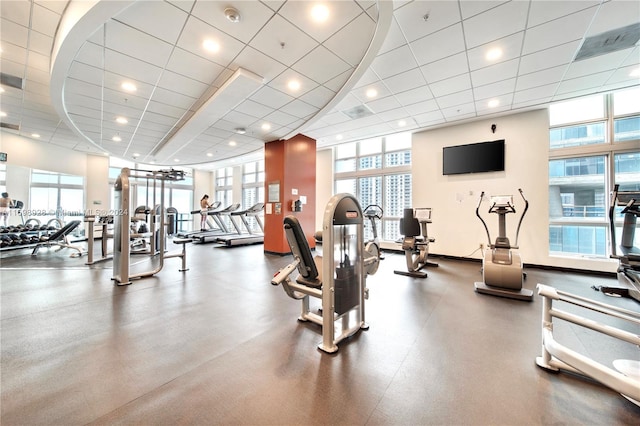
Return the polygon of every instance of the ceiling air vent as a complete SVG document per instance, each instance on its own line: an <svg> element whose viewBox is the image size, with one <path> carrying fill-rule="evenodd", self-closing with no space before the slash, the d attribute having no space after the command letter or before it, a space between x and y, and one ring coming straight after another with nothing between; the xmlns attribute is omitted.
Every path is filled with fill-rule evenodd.
<svg viewBox="0 0 640 426"><path fill-rule="evenodd" d="M365 105L359 105L347 110L345 110L341 111L352 119L358 119L373 115L373 112Z"/></svg>
<svg viewBox="0 0 640 426"><path fill-rule="evenodd" d="M6 128L12 130L19 131L20 129L20 125L10 123L0 122L0 128Z"/></svg>
<svg viewBox="0 0 640 426"><path fill-rule="evenodd" d="M22 90L23 90L23 79L19 77L11 75L4 73L0 73L0 83L3 85L16 88Z"/></svg>
<svg viewBox="0 0 640 426"><path fill-rule="evenodd" d="M633 47L637 43L640 38L640 23L636 23L627 26L596 35L585 39L575 59L577 61Z"/></svg>

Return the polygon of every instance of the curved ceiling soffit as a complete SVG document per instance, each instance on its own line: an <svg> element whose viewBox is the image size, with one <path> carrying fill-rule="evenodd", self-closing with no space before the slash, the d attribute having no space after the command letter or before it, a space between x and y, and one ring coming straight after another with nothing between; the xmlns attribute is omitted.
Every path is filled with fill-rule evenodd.
<svg viewBox="0 0 640 426"><path fill-rule="evenodd" d="M87 39L108 20L122 12L138 0L105 1L101 0L86 0L81 2L70 2L63 16L55 38L51 59L50 72L50 95L54 109L69 128L93 146L104 152L104 148L82 132L71 119L65 106L64 91L65 83L68 73L77 54ZM374 33L365 53L351 75L332 99L311 118L283 138L288 139L301 133L334 107L346 96L367 70L375 58L386 37L390 27L393 16L393 2L382 0L377 0L378 16Z"/></svg>
<svg viewBox="0 0 640 426"><path fill-rule="evenodd" d="M87 39L101 26L113 16L117 15L133 4L136 0L103 1L98 0L71 1L65 10L55 37L51 58L50 71L50 95L53 107L66 125L92 145L104 152L104 148L97 144L80 130L70 118L65 106L64 95L64 89L66 78L72 63L78 52Z"/></svg>

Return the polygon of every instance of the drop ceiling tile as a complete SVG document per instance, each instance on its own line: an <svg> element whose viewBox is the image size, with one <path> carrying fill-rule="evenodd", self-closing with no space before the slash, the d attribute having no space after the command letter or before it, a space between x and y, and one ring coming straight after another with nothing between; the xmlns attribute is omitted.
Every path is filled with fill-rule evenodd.
<svg viewBox="0 0 640 426"><path fill-rule="evenodd" d="M516 83L516 79L514 78L482 86L478 86L473 88L474 95L474 99L479 100L487 99L496 97L501 96L506 94L510 94L514 91Z"/></svg>
<svg viewBox="0 0 640 426"><path fill-rule="evenodd" d="M349 70L327 82L325 82L323 86L334 93L337 93L341 91L346 83L349 81L352 76L351 70Z"/></svg>
<svg viewBox="0 0 640 426"><path fill-rule="evenodd" d="M274 111L274 109L249 99L242 102L234 108L235 110L245 114L250 115L254 117L261 118L269 114Z"/></svg>
<svg viewBox="0 0 640 426"><path fill-rule="evenodd" d="M403 105L405 106L433 98L432 93L426 85L421 87L403 92L395 94L396 99Z"/></svg>
<svg viewBox="0 0 640 426"><path fill-rule="evenodd" d="M197 18L190 16L180 37L177 46L187 51L223 66L227 66L240 52L245 45L236 39L213 27ZM202 43L207 39L211 39L218 43L220 47L219 51L214 53L205 50Z"/></svg>
<svg viewBox="0 0 640 426"><path fill-rule="evenodd" d="M523 50L523 55L529 54L577 40L581 40L593 17L595 12L594 8L590 8L540 25L535 27L528 28L525 35Z"/></svg>
<svg viewBox="0 0 640 426"><path fill-rule="evenodd" d="M570 79L609 70L615 70L627 57L633 49L632 47L631 49L627 49L578 61L575 61L569 65L566 75L563 77L566 79Z"/></svg>
<svg viewBox="0 0 640 426"><path fill-rule="evenodd" d="M636 1L609 1L603 3L599 8L595 8L597 12L593 21L590 25L586 36L591 36L639 22L640 12L640 2Z"/></svg>
<svg viewBox="0 0 640 426"><path fill-rule="evenodd" d="M424 86L426 82L420 69L416 68L385 79L384 78L383 83L391 93L397 93L402 92L419 87Z"/></svg>
<svg viewBox="0 0 640 426"><path fill-rule="evenodd" d="M162 75L158 83L158 86L169 91L178 91L187 96L194 98L198 98L207 90L208 86L204 84L175 73L165 70Z"/></svg>
<svg viewBox="0 0 640 426"><path fill-rule="evenodd" d="M560 95L568 93L583 92L588 89L596 89L603 85L612 74L611 70L604 72L593 74L586 76L568 80L564 80L559 86L556 94Z"/></svg>
<svg viewBox="0 0 640 426"><path fill-rule="evenodd" d="M318 108L311 105L298 99L297 99L279 109L281 111L291 115L295 117L302 118L307 117L318 112Z"/></svg>
<svg viewBox="0 0 640 426"><path fill-rule="evenodd" d="M406 45L401 47L377 56L372 63L371 67L379 77L383 79L416 68L417 64L415 59L411 53L411 49Z"/></svg>
<svg viewBox="0 0 640 426"><path fill-rule="evenodd" d="M242 113L238 111L232 110L224 116L224 121L230 123L234 126L228 130L232 130L238 127L248 127L257 121L260 118Z"/></svg>
<svg viewBox="0 0 640 426"><path fill-rule="evenodd" d="M322 118L322 122L323 122L329 125L333 125L343 123L350 120L350 118L341 112L335 112L324 115Z"/></svg>
<svg viewBox="0 0 640 426"><path fill-rule="evenodd" d="M392 96L386 96L388 97L377 99L372 101L366 102L366 106L370 108L375 114L401 107L400 103Z"/></svg>
<svg viewBox="0 0 640 426"><path fill-rule="evenodd" d="M362 103L371 101L375 99L389 96L391 93L387 87L380 81L353 90L349 93L356 98ZM370 98L367 93L371 90L375 90L376 94L373 98Z"/></svg>
<svg viewBox="0 0 640 426"><path fill-rule="evenodd" d="M463 91L444 96L438 97L437 102L441 109L445 109L455 107L462 105L473 105L473 94L471 90Z"/></svg>
<svg viewBox="0 0 640 426"><path fill-rule="evenodd" d="M249 42L274 14L274 11L269 8L261 2L253 1L241 1L234 4L222 2L198 1L193 9L193 15L224 32L245 43ZM239 22L234 23L227 19L224 11L228 6L233 6L239 12L240 18Z"/></svg>
<svg viewBox="0 0 640 426"><path fill-rule="evenodd" d="M67 79L64 90L65 96L66 99L72 94L79 94L83 96L91 97L97 99L101 99L102 95L102 91L100 87L96 85L92 84L79 80L71 79Z"/></svg>
<svg viewBox="0 0 640 426"><path fill-rule="evenodd" d="M163 103L156 102L150 101L144 116L150 112L165 116L170 117L174 119L174 121L179 119L184 113L184 109L180 108L170 105Z"/></svg>
<svg viewBox="0 0 640 426"><path fill-rule="evenodd" d="M522 43L524 36L524 32L519 32L517 33L485 44L468 50L467 53L470 69L473 70L483 68L497 62L497 61L488 61L485 57L489 50L496 48L500 48L503 53L498 61L500 62L506 61L520 57L521 53Z"/></svg>
<svg viewBox="0 0 640 426"><path fill-rule="evenodd" d="M377 54L381 54L397 48L408 43L398 23L395 14L392 20L391 19L390 27L382 45Z"/></svg>
<svg viewBox="0 0 640 426"><path fill-rule="evenodd" d="M498 112L505 111L510 109L513 98L513 93L509 93L499 96L494 96L489 99L484 99L476 100L475 104L475 108L478 114L482 112L487 113L485 112L491 111ZM497 106L490 107L488 104L490 100L499 102Z"/></svg>
<svg viewBox="0 0 640 426"><path fill-rule="evenodd" d="M172 49L172 45L116 21L112 20L106 24L106 47L109 49L138 60L160 67L165 65Z"/></svg>
<svg viewBox="0 0 640 426"><path fill-rule="evenodd" d="M192 106L195 101L195 99L191 97L172 91L163 88L157 87L153 94L152 100L161 103L172 105L187 110Z"/></svg>
<svg viewBox="0 0 640 426"><path fill-rule="evenodd" d="M615 87L623 87L627 85L640 85L640 68L637 64L630 66L622 67L618 69L613 73L606 82L607 85L618 85ZM625 83L621 85L620 83Z"/></svg>
<svg viewBox="0 0 640 426"><path fill-rule="evenodd" d="M469 72L469 66L467 60L467 55L463 52L453 55L443 59L425 65L420 68L429 83L443 80L462 74Z"/></svg>
<svg viewBox="0 0 640 426"><path fill-rule="evenodd" d="M60 15L63 13L68 4L68 0L35 0L34 3L42 6Z"/></svg>
<svg viewBox="0 0 640 426"><path fill-rule="evenodd" d="M50 75L47 71L41 70L37 68L26 68L26 74L25 79L26 77L27 82L25 86L31 81L36 82L45 86L49 86L50 79Z"/></svg>
<svg viewBox="0 0 640 426"><path fill-rule="evenodd" d="M456 24L415 41L410 44L413 53L419 65L424 65L450 56L465 51L465 44L461 24Z"/></svg>
<svg viewBox="0 0 640 426"><path fill-rule="evenodd" d="M175 44L187 20L188 14L177 7L169 3L161 1L143 1L134 3L114 18L116 20L147 34L171 44Z"/></svg>
<svg viewBox="0 0 640 426"><path fill-rule="evenodd" d="M516 91L520 91L540 86L543 86L559 82L566 71L567 67L564 65L555 67L524 75L520 75L517 80Z"/></svg>
<svg viewBox="0 0 640 426"><path fill-rule="evenodd" d="M250 96L250 99L274 109L278 109L290 102L294 99L294 97L268 86L263 86L255 92Z"/></svg>
<svg viewBox="0 0 640 426"><path fill-rule="evenodd" d="M99 68L74 61L69 69L68 78L85 81L94 85L101 86L103 70Z"/></svg>
<svg viewBox="0 0 640 426"><path fill-rule="evenodd" d="M318 46L302 58L292 66L294 70L318 83L322 84L334 78L351 69L350 65L345 62L323 46Z"/></svg>
<svg viewBox="0 0 640 426"><path fill-rule="evenodd" d="M564 0L560 1L555 0L551 3L543 1L532 1L530 8L528 22L528 27L533 27L579 11L599 5L601 2L596 0L592 1L585 0L577 1L568 1Z"/></svg>
<svg viewBox="0 0 640 426"><path fill-rule="evenodd" d="M472 118L476 116L475 107L473 103L461 105L454 107L441 110L446 121L452 121L461 120L469 118Z"/></svg>
<svg viewBox="0 0 640 426"><path fill-rule="evenodd" d="M480 86L496 82L501 80L505 80L517 77L519 61L515 59L509 61L503 62L480 69L471 72L471 77L474 86Z"/></svg>
<svg viewBox="0 0 640 426"><path fill-rule="evenodd" d="M289 114L284 113L280 111L275 111L264 118L266 120L281 126L288 126L292 123L296 121L296 117Z"/></svg>
<svg viewBox="0 0 640 426"><path fill-rule="evenodd" d="M37 53L49 57L51 53L53 45L53 38L49 36L32 31L30 34L29 43L29 50Z"/></svg>
<svg viewBox="0 0 640 426"><path fill-rule="evenodd" d="M525 74L565 64L569 64L572 60L580 46L581 41L574 41L534 53L522 56L520 60L519 74Z"/></svg>
<svg viewBox="0 0 640 426"><path fill-rule="evenodd" d="M175 48L167 64L166 69L202 83L209 84L222 72L224 68L216 63L207 60L192 53L179 48Z"/></svg>
<svg viewBox="0 0 640 426"><path fill-rule="evenodd" d="M502 4L496 7L469 18L463 21L465 39L467 48L471 48L497 40L522 31L526 26L529 2L519 1L515 1Z"/></svg>
<svg viewBox="0 0 640 426"><path fill-rule="evenodd" d="M402 29L407 41L412 42L425 36L439 31L461 21L458 3L454 1L439 1L435 2L415 1L397 8L394 12L394 16ZM425 21L425 15L429 16Z"/></svg>
<svg viewBox="0 0 640 426"><path fill-rule="evenodd" d="M262 77L264 82L266 84L283 72L286 68L283 64L251 47L247 46L241 52L234 60L232 66L237 66L252 72Z"/></svg>
<svg viewBox="0 0 640 426"><path fill-rule="evenodd" d="M291 69L288 69L268 83L268 86L280 91L291 95L297 97L317 87L318 83ZM294 92L288 88L289 81L296 79L300 84L300 88Z"/></svg>
<svg viewBox="0 0 640 426"><path fill-rule="evenodd" d="M7 72L4 67L7 61L11 62L18 67L22 67L26 64L27 60L27 49L10 43L5 43L5 39L2 39L2 55L0 55L0 59L3 65L2 69L5 73Z"/></svg>
<svg viewBox="0 0 640 426"><path fill-rule="evenodd" d="M379 81L380 77L370 68L368 68L359 79L355 84L353 88L355 90L367 85L372 84Z"/></svg>
<svg viewBox="0 0 640 426"><path fill-rule="evenodd" d="M250 46L273 58L287 66L291 66L317 45L317 44L312 38L278 15L276 15L266 24L254 39L250 42Z"/></svg>
<svg viewBox="0 0 640 426"><path fill-rule="evenodd" d="M395 127L403 127L396 122L399 120L404 120L406 125L413 120L409 118L407 112L405 108L400 107L400 108L391 109L378 114L381 120Z"/></svg>
<svg viewBox="0 0 640 426"><path fill-rule="evenodd" d="M455 77L430 84L429 87L434 96L438 98L442 96L448 95L453 93L460 92L467 90L471 88L471 81L468 74L463 74Z"/></svg>
<svg viewBox="0 0 640 426"><path fill-rule="evenodd" d="M325 2L324 4L329 10L329 19L322 23L317 23L313 21L311 11L315 3L311 2L295 1L288 1L279 9L278 13L291 23L301 28L305 28L306 33L317 41L321 43L333 35L344 27L359 15L364 13L362 9L355 3L351 1L339 1Z"/></svg>
<svg viewBox="0 0 640 426"><path fill-rule="evenodd" d="M29 22L31 9L31 3L28 1L2 1L0 4L0 13L3 19L3 25L4 21L16 23L26 28L29 26ZM4 33L2 38L4 41Z"/></svg>
<svg viewBox="0 0 640 426"><path fill-rule="evenodd" d="M409 114L413 116L418 115L437 110L439 110L439 106L435 99L428 99L430 100L425 100L405 106L404 108Z"/></svg>
<svg viewBox="0 0 640 426"><path fill-rule="evenodd" d="M28 28L11 21L5 19L3 14L3 16L0 20L0 39L2 39L3 47L3 51L5 43L10 43L23 48L28 48Z"/></svg>
<svg viewBox="0 0 640 426"><path fill-rule="evenodd" d="M319 86L314 89L310 91L299 97L299 99L317 108L324 108L330 100L332 100L336 93L332 91L323 86Z"/></svg>
<svg viewBox="0 0 640 426"><path fill-rule="evenodd" d="M36 70L45 72L49 73L49 57L38 53L33 51L31 51L28 56L27 66Z"/></svg>
<svg viewBox="0 0 640 426"><path fill-rule="evenodd" d="M54 12L38 4L34 4L32 11L33 14L31 18L31 28L39 33L47 35L55 33L57 29L61 18L60 14Z"/></svg>
<svg viewBox="0 0 640 426"><path fill-rule="evenodd" d="M107 49L105 52L105 62L104 69L115 74L119 74L123 76L127 76L132 79L150 84L155 85L159 78L162 72L162 67L157 67L132 57ZM162 73L167 75L167 72Z"/></svg>
<svg viewBox="0 0 640 426"><path fill-rule="evenodd" d="M358 65L364 56L370 44L376 29L376 24L370 17L365 14L361 14L355 19L347 24L347 26L326 40L323 44L326 47L343 60L352 66Z"/></svg>

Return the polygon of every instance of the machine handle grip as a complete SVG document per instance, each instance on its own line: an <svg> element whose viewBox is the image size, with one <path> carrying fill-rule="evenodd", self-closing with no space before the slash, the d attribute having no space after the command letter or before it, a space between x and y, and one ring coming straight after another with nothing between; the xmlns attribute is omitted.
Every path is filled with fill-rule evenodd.
<svg viewBox="0 0 640 426"><path fill-rule="evenodd" d="M297 267L300 262L298 258L296 260L278 271L274 276L271 281L272 285L276 286L280 284L286 280L289 276Z"/></svg>

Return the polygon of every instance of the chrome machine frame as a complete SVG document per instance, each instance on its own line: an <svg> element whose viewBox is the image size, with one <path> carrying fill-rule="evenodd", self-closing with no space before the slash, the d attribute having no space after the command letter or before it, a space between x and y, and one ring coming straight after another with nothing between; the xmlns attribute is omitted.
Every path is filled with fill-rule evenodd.
<svg viewBox="0 0 640 426"><path fill-rule="evenodd" d="M640 406L640 360L614 360L613 364L617 371L601 364L557 342L553 335L553 317L590 329L640 347L640 336L636 334L565 311L553 307L553 301L563 302L629 322L640 328L640 313L624 309L592 300L558 290L550 286L537 284L538 293L542 298L542 355L536 358L536 364L542 368L555 372L564 370L591 378L618 392L635 404Z"/></svg>
<svg viewBox="0 0 640 426"><path fill-rule="evenodd" d="M294 215L285 219L285 230L295 261L281 269L272 279L271 284L275 285L282 284L287 295L302 302L300 321L310 321L322 326L322 341L317 347L323 351L330 353L338 351L338 343L362 329L369 329L368 325L365 321L365 301L368 297L368 290L365 286L366 275L371 274L377 269L378 258L365 256L363 236L363 217L361 208L356 198L349 194L337 194L330 199L325 209L322 232L323 250L322 257L317 256L312 261L308 244L304 249L306 253L301 252L301 247L297 242L292 227L287 227L287 222L298 222ZM313 281L303 279L307 274L306 262L314 262L322 272L318 277L313 277ZM321 314L310 312L309 296L321 299ZM290 275L297 268L300 274L295 282L291 280Z"/></svg>
<svg viewBox="0 0 640 426"><path fill-rule="evenodd" d="M132 280L151 276L161 271L164 265L164 259L178 257L182 258L182 271L186 270L186 252L185 245L187 240L173 241L183 245L181 252L173 254L165 254L165 235L164 182L168 180L184 180L184 172L179 170L147 170L123 168L114 185L115 205L117 209L114 213L113 279L119 285L130 285ZM159 265L152 270L135 274L130 274L130 246L131 234L130 223L132 218L130 208L130 177L139 177L153 180L153 205L158 207L152 211L150 227L151 233L151 256L159 255ZM156 205L156 184L160 182L160 203ZM156 216L159 211L160 228L156 228ZM131 171L147 173L144 175L131 175ZM158 252L154 251L157 244L159 245Z"/></svg>

